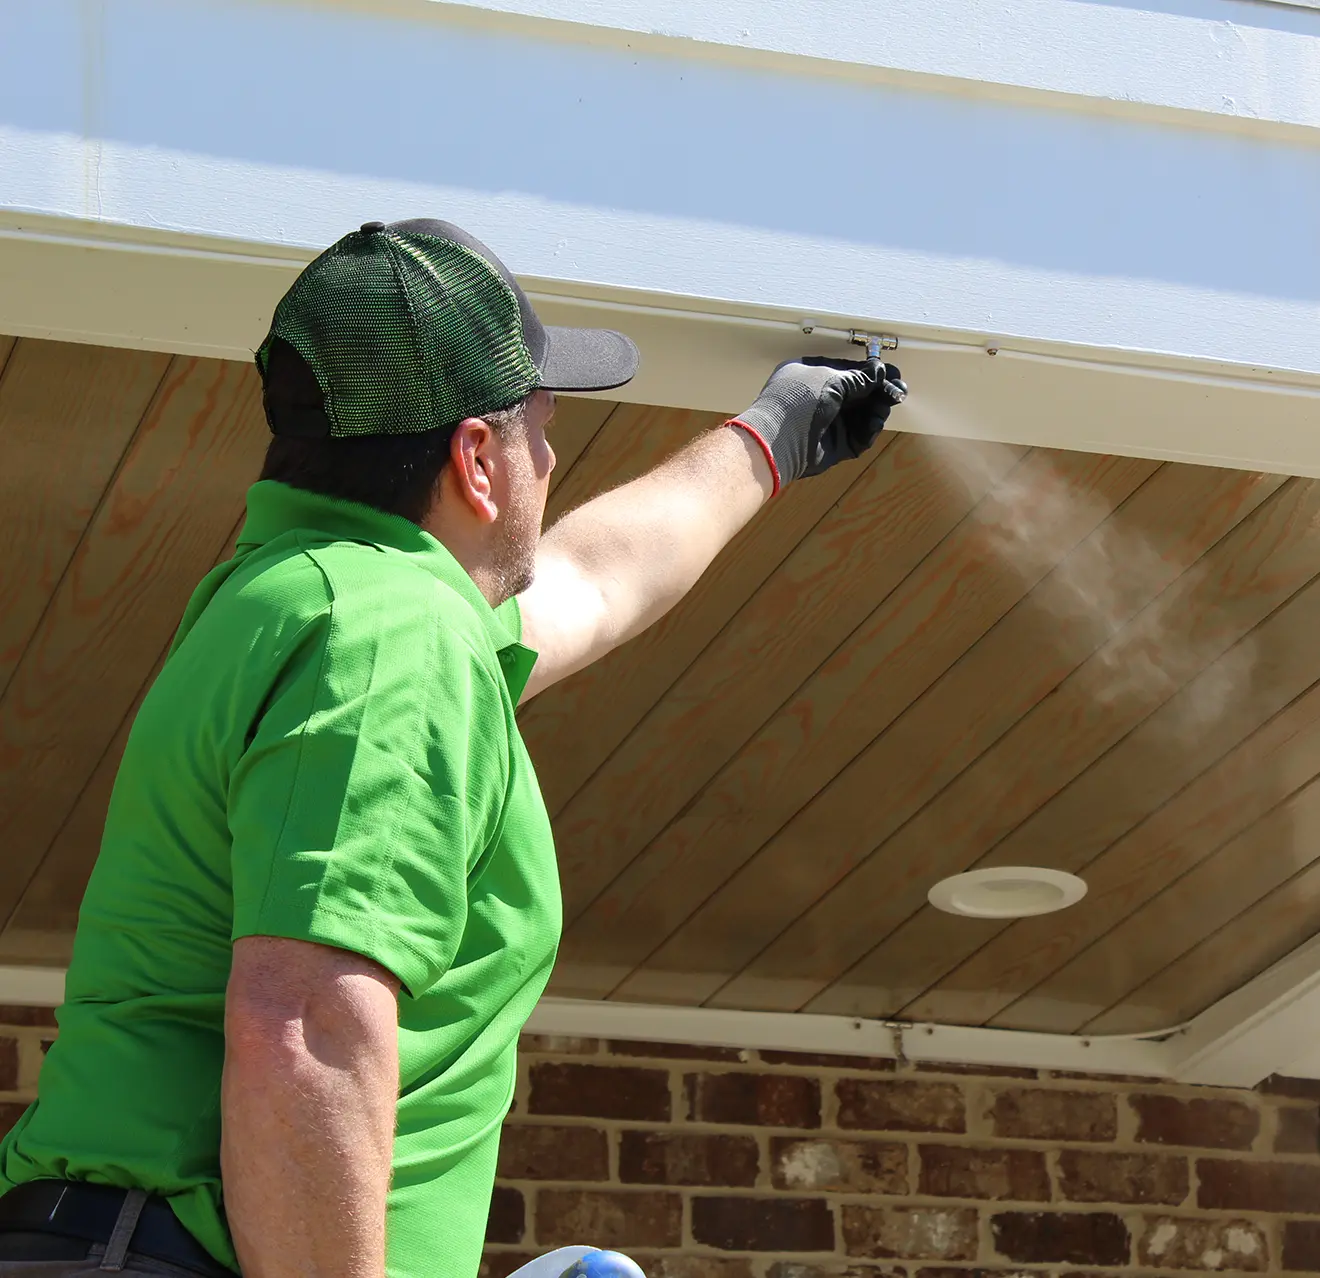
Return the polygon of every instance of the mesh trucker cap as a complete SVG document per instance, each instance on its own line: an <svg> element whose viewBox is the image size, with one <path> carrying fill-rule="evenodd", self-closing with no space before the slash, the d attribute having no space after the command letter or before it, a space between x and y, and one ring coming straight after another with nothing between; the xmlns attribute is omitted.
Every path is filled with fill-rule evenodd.
<svg viewBox="0 0 1320 1278"><path fill-rule="evenodd" d="M310 262L278 304L268 336L256 353L268 419L276 434L319 437L416 433L508 407L538 387L558 391L609 390L627 383L637 371L638 351L630 339L614 331L543 326L511 273L488 248L456 226L439 220L415 219L392 223L368 222Z"/></svg>

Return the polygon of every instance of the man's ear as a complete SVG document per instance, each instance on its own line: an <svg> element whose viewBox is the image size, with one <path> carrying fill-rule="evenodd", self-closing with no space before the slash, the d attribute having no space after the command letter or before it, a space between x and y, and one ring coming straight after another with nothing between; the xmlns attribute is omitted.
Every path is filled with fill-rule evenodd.
<svg viewBox="0 0 1320 1278"><path fill-rule="evenodd" d="M495 433L483 419L470 417L460 422L453 432L450 444L450 460L453 479L460 495L481 522L494 523L500 511L494 495L493 470L497 460Z"/></svg>

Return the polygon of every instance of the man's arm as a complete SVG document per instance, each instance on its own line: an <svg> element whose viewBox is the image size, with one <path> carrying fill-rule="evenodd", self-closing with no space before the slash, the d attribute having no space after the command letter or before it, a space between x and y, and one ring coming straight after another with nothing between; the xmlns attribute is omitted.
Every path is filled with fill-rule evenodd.
<svg viewBox="0 0 1320 1278"><path fill-rule="evenodd" d="M735 427L721 427L703 434L647 475L596 498L559 520L540 540L534 582L519 598L525 642L539 653L523 701L587 665L657 621L684 596L726 544L782 485L859 455L874 443L893 405L907 393L896 368L879 362L812 359L781 364Z"/></svg>
<svg viewBox="0 0 1320 1278"><path fill-rule="evenodd" d="M350 951L297 940L252 935L235 941L225 1012L226 1051L222 1087L222 1176L226 1211L244 1278L383 1278L385 1270L385 1206L390 1177L398 1086L397 1009L398 981L382 967Z"/></svg>
<svg viewBox="0 0 1320 1278"><path fill-rule="evenodd" d="M652 624L682 598L718 554L774 491L774 479L764 452L745 431L721 427L703 434L645 476L596 498L560 519L540 540L534 583L519 599L525 641L539 656L523 700L582 668Z"/></svg>

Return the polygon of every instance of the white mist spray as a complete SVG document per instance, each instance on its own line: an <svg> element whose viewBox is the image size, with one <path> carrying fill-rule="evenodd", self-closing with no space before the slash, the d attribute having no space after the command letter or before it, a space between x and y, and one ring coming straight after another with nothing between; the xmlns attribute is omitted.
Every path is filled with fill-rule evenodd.
<svg viewBox="0 0 1320 1278"><path fill-rule="evenodd" d="M1187 687L1165 717L1171 731L1181 736L1197 732L1222 717L1250 683L1255 662L1254 645L1246 639L1224 653L1213 632L1198 640L1178 612L1206 571L1195 563L1180 575L1176 589L1170 588L1170 568L1142 531L1130 522L1108 519L1113 510L1097 496L1079 494L1054 467L1040 463L1043 453L992 485L987 456L972 440L980 433L973 424L954 421L949 413L914 394L901 411L926 433L925 441L952 480L970 491L990 492L974 509L994 555L1030 584L1047 572L1049 587L1032 595L1064 620L1082 614L1091 619L1099 646L1086 663L1095 701L1108 706L1139 704L1150 711ZM1069 530L1081 526L1095 528L1078 546Z"/></svg>

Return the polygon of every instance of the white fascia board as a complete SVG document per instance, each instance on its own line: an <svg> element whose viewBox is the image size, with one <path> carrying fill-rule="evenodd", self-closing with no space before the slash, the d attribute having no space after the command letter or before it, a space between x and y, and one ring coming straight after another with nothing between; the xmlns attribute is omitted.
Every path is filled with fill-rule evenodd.
<svg viewBox="0 0 1320 1278"><path fill-rule="evenodd" d="M1278 20L1240 21L1264 94L1310 101L1304 142L1239 130L1229 115L1199 112L1213 127L1182 128L1113 110L1114 99L1075 92L1069 110L973 96L934 76L925 88L849 75L851 63L785 52L766 65L653 49L647 40L544 39L548 19L510 17L505 25L453 20L455 8L422 2L428 21L405 19L417 6L323 7L278 3L51 0L8 9L0 56L0 202L11 220L29 215L212 238L240 249L307 255L365 219L441 212L490 241L518 274L569 290L600 288L743 308L846 317L903 331L938 330L1320 373L1320 145L1320 30L1313 14L1233 0L1213 1ZM1091 39L1068 22L1163 21L1166 13L1122 5L1038 0L1051 12L1050 40L1074 47L1073 65L1092 66ZM1232 76L1217 82L1214 70L1238 65L1239 22L1207 18L1209 0L1181 0L1196 13L1197 75L1231 98ZM971 26L955 5L910 14L934 46ZM1101 52L1117 66L1143 46L1129 33ZM1174 83L1182 54L1161 44L1156 59ZM1252 45L1258 31L1283 40L1289 52ZM726 49L692 35L671 48ZM975 7L982 25L1015 17ZM872 31L849 12L844 30ZM608 29L566 22L568 34Z"/></svg>
<svg viewBox="0 0 1320 1278"><path fill-rule="evenodd" d="M1047 343L1003 344L1004 339L944 330L901 328L899 350L892 355L914 388L913 398L892 420L896 429L1320 477L1320 377ZM247 360L264 335L275 302L307 259L308 251L53 219L0 217L0 332ZM618 327L632 335L642 351L641 371L625 394L635 402L735 413L751 402L769 369L794 354L854 354L839 334L858 320L816 311L811 336L802 334L802 318L782 308L734 306L621 289L570 289L561 281L523 277L546 322Z"/></svg>
<svg viewBox="0 0 1320 1278"><path fill-rule="evenodd" d="M386 11L405 21L430 16L573 41L621 45L635 50L717 58L741 65L877 78L886 82L995 96L1059 95L1083 100L1084 109L1186 113L1214 117L1216 128L1320 127L1316 38L1320 33L1320 15L1251 0L1185 0L1180 4L1116 4L1067 0L889 0L883 5L846 0L725 0L717 6L692 0L492 0L459 5L438 0L389 0ZM379 0L331 0L330 8L382 11ZM1320 0L1301 0L1301 10L1312 9Z"/></svg>

